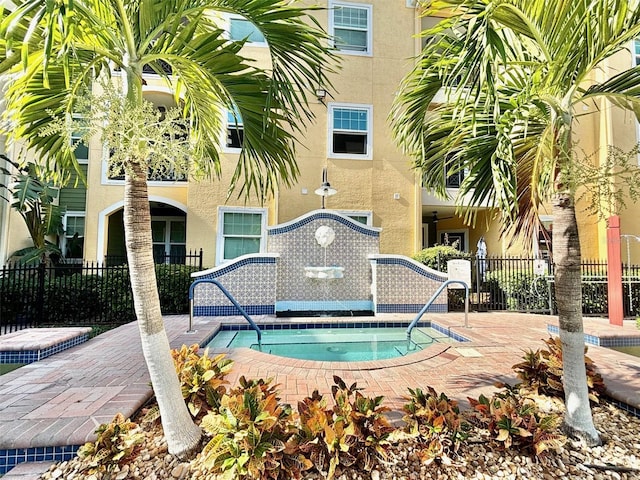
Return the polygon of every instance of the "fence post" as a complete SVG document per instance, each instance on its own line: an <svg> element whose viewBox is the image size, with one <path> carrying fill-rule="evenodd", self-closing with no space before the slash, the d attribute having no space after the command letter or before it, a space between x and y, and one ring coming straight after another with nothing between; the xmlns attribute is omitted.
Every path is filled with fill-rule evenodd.
<svg viewBox="0 0 640 480"><path fill-rule="evenodd" d="M615 215L608 218L607 225L607 241L608 263L607 273L608 287L608 305L609 323L612 325L622 326L624 317L623 304L622 271L621 248L620 223L620 217Z"/></svg>
<svg viewBox="0 0 640 480"><path fill-rule="evenodd" d="M47 266L42 260L37 269L38 275L38 282L36 300L36 317L31 323L32 326L37 326L37 323L43 318L44 310L44 297L46 270Z"/></svg>
<svg viewBox="0 0 640 480"><path fill-rule="evenodd" d="M203 267L203 251L202 246L199 251L199 270L202 271Z"/></svg>

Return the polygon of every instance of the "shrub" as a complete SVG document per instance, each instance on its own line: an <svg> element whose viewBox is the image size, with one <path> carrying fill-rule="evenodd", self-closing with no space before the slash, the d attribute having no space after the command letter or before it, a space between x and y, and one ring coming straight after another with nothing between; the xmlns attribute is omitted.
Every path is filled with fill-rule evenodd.
<svg viewBox="0 0 640 480"><path fill-rule="evenodd" d="M430 268L443 272L447 272L447 260L460 259L471 260L471 254L461 251L450 245L435 245L435 246L424 249L412 256L413 259L425 265Z"/></svg>
<svg viewBox="0 0 640 480"><path fill-rule="evenodd" d="M562 421L559 415L552 413L546 414L540 411L533 399L519 395L515 389L508 389L503 392L499 392L493 395L491 399L481 395L478 400L468 398L473 410L468 415L469 422L488 431L489 435L506 449L517 447L532 451L538 457L550 450L558 450L567 439L556 431Z"/></svg>
<svg viewBox="0 0 640 480"><path fill-rule="evenodd" d="M549 309L549 286L548 282L540 280L538 276L531 272L523 270L495 270L486 273L486 282L494 285L488 289L492 292L496 291L502 293L506 302L507 309L514 311L545 311Z"/></svg>
<svg viewBox="0 0 640 480"><path fill-rule="evenodd" d="M191 414L194 418L200 417L212 409L217 412L220 406L222 397L226 392L225 384L229 383L224 378L232 368L233 361L225 358L223 353L212 358L208 357L208 350L204 351L203 355L199 355L199 345L195 344L190 347L183 345L180 350L175 349L171 351L176 371L180 380L182 393Z"/></svg>
<svg viewBox="0 0 640 480"><path fill-rule="evenodd" d="M203 450L204 464L213 474L222 474L222 478L281 479L301 478L302 472L311 468L312 463L288 445L289 440L297 430L294 414L290 406L279 402L276 386L271 386L269 381L247 381L243 376L240 380L240 386L222 396L219 413L210 412L202 418L201 427L212 437Z"/></svg>
<svg viewBox="0 0 640 480"><path fill-rule="evenodd" d="M443 393L439 394L431 387L427 387L426 393L418 388L409 390L410 394L409 401L403 408L405 414L403 418L411 435L418 437L420 446L417 453L422 463L429 464L436 460L443 460L449 464L451 454L456 453L460 445L468 436L463 430L464 425L456 400L451 400Z"/></svg>
<svg viewBox="0 0 640 480"><path fill-rule="evenodd" d="M331 388L335 406L329 410L325 400L317 391L297 404L300 421L300 428L292 444L309 458L314 467L330 480L341 467L348 467L355 464L366 471L370 471L380 458L386 458L386 447L388 438L393 429L384 413L389 409L381 406L383 397L366 398L360 392L355 383L348 387L340 377L334 376L335 385Z"/></svg>
<svg viewBox="0 0 640 480"><path fill-rule="evenodd" d="M75 273L70 275L56 277L49 280L45 293L46 316L47 322L55 325L74 324L93 324L95 319L101 317L101 313L106 307L101 293L103 281L102 277L95 275L84 275Z"/></svg>
<svg viewBox="0 0 640 480"><path fill-rule="evenodd" d="M564 392L562 380L563 372L562 345L559 337L544 339L548 349L525 352L524 361L512 367L522 381L517 387L550 396L564 398ZM590 400L595 403L599 403L599 397L604 391L605 387L601 375L597 373L595 365L591 359L585 355L585 363ZM585 345L585 354L588 349Z"/></svg>
<svg viewBox="0 0 640 480"><path fill-rule="evenodd" d="M96 430L97 438L95 442L89 442L80 447L78 454L81 458L86 459L91 472L109 472L117 466L121 466L134 458L144 437L137 424L126 418L119 412L110 423L100 425Z"/></svg>
<svg viewBox="0 0 640 480"><path fill-rule="evenodd" d="M185 265L169 264L159 264L155 266L156 273L156 277L162 312L164 314L181 314L189 312L189 300L188 296L189 288L192 282L191 274L199 269L198 268Z"/></svg>

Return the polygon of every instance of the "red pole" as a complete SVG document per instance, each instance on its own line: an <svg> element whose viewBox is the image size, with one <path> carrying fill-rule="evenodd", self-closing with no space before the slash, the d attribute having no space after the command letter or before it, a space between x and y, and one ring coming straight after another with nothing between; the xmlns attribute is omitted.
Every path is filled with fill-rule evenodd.
<svg viewBox="0 0 640 480"><path fill-rule="evenodd" d="M620 221L620 216L610 216L607 221L607 240L608 262L607 274L608 280L608 304L609 324L622 326L624 317L623 304L622 271L621 248Z"/></svg>

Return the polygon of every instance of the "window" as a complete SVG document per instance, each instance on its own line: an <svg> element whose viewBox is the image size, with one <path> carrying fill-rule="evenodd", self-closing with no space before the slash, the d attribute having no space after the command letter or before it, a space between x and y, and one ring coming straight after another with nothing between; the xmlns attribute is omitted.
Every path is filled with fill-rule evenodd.
<svg viewBox="0 0 640 480"><path fill-rule="evenodd" d="M360 211L342 210L338 210L339 213L350 218L350 219L368 226L372 226L372 212L368 211Z"/></svg>
<svg viewBox="0 0 640 480"><path fill-rule="evenodd" d="M261 44L266 45L265 38L255 25L243 17L232 15L229 19L229 39L236 41L242 41L246 39L247 43L256 44Z"/></svg>
<svg viewBox="0 0 640 480"><path fill-rule="evenodd" d="M153 217L151 222L154 262L158 264L163 263L180 264L184 264L186 260L186 219L183 217Z"/></svg>
<svg viewBox="0 0 640 480"><path fill-rule="evenodd" d="M465 252L469 252L468 237L468 229L461 229L459 230L452 230L440 231L438 232L439 240L439 244L444 245L450 245L461 251Z"/></svg>
<svg viewBox="0 0 640 480"><path fill-rule="evenodd" d="M445 165L446 187L449 188L460 188L461 185L465 177L466 171L463 169L459 169L459 167L455 164L453 159L448 159Z"/></svg>
<svg viewBox="0 0 640 480"><path fill-rule="evenodd" d="M633 66L639 66L640 64L640 39L635 39L633 43L634 43L633 48Z"/></svg>
<svg viewBox="0 0 640 480"><path fill-rule="evenodd" d="M329 157L334 158L350 158L371 159L372 155L372 141L371 126L372 106L349 105L329 104L329 136L328 140L329 148Z"/></svg>
<svg viewBox="0 0 640 480"><path fill-rule="evenodd" d="M84 250L85 222L85 212L68 212L63 219L64 233L61 243L61 249L66 259L71 261L82 262Z"/></svg>
<svg viewBox="0 0 640 480"><path fill-rule="evenodd" d="M217 263L222 263L245 254L258 253L264 250L264 240L263 233L266 228L266 209L258 208L230 208L224 207L219 209L218 226L217 253Z"/></svg>
<svg viewBox="0 0 640 480"><path fill-rule="evenodd" d="M371 55L372 51L371 19L372 13L372 9L371 5L340 3L335 2L330 5L329 25L335 48L345 53L361 55Z"/></svg>
<svg viewBox="0 0 640 480"><path fill-rule="evenodd" d="M242 119L238 111L227 111L227 127L226 148L230 150L237 150L241 149L244 138L244 132Z"/></svg>

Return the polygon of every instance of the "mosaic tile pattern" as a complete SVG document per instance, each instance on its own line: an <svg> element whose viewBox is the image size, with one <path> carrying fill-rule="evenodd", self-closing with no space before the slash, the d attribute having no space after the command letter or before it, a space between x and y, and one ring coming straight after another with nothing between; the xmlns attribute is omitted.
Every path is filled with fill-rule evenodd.
<svg viewBox="0 0 640 480"><path fill-rule="evenodd" d="M291 222L267 229L267 254L243 258L230 264L197 274L195 278L217 278L249 314L271 314L275 312L330 311L374 311L378 313L417 313L447 278L444 274L429 270L405 257L379 255L379 229L364 226L334 212L323 210L309 213ZM202 284L194 287L194 315L237 315L237 310L215 285ZM310 278L305 267L328 267L340 267L344 270L341 278ZM326 247L320 246L315 236L317 230L322 226L331 228L335 234L333 242ZM447 296L445 290L430 308L430 312L447 312Z"/></svg>
<svg viewBox="0 0 640 480"><path fill-rule="evenodd" d="M42 349L34 350L24 350L20 351L16 350L12 351L0 351L0 363L21 363L26 364L35 362L62 351L68 349L85 342L89 339L89 334L87 333L72 338L51 346Z"/></svg>
<svg viewBox="0 0 640 480"><path fill-rule="evenodd" d="M372 276L367 256L379 253L379 232L357 224L331 212L316 212L284 227L268 230L267 247L269 252L279 254L278 264L277 297L279 301L296 302L331 302L370 301ZM322 266L338 266L344 268L344 278L330 279L306 278L305 267L320 267ZM316 230L322 226L327 226L334 230L336 239L325 249L319 245L315 237Z"/></svg>
<svg viewBox="0 0 640 480"><path fill-rule="evenodd" d="M371 260L375 281L374 301L376 305L376 313L411 313L418 312L435 293L447 277L443 275L439 276L426 269L422 269L410 261L399 258L376 258ZM437 298L430 308L431 312L447 312L447 293L446 288Z"/></svg>
<svg viewBox="0 0 640 480"><path fill-rule="evenodd" d="M11 469L20 463L27 462L41 462L39 461L56 462L70 460L75 456L79 446L59 446L55 447L35 447L24 449L4 449L0 450L0 476L6 473Z"/></svg>
<svg viewBox="0 0 640 480"><path fill-rule="evenodd" d="M595 345L605 347L619 347L640 346L640 335L630 336L607 336L601 337L585 333L584 335L586 344ZM559 327L555 325L547 325L547 331L552 334L559 335Z"/></svg>
<svg viewBox="0 0 640 480"><path fill-rule="evenodd" d="M196 278L214 278L220 282L246 311L249 315L266 314L273 314L276 300L276 269L275 257L265 258L256 257L242 260L239 266L234 264ZM238 313L236 308L216 285L203 283L196 286L193 291L194 309L194 315L212 316L229 315L234 315Z"/></svg>

